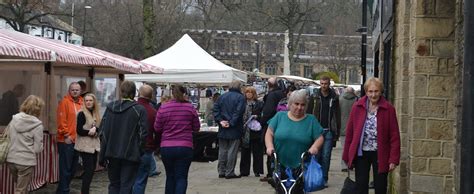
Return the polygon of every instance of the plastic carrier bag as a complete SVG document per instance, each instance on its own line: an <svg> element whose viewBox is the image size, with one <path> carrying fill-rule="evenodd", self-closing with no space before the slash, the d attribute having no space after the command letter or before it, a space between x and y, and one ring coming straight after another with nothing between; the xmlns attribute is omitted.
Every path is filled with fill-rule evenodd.
<svg viewBox="0 0 474 194"><path fill-rule="evenodd" d="M324 188L325 180L324 182L323 174L321 166L317 161L315 155L312 155L310 161L306 163L305 164L306 169L304 172L304 191L307 192L312 192L320 190Z"/></svg>

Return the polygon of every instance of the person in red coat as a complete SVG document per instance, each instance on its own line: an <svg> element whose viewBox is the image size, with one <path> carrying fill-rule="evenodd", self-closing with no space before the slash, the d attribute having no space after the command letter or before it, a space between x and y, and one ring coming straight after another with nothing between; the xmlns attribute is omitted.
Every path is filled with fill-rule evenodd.
<svg viewBox="0 0 474 194"><path fill-rule="evenodd" d="M343 161L347 164L350 169L355 168L356 180L358 188L358 194L368 194L369 173L372 166L376 194L385 194L387 191L387 178L388 172L394 170L399 163L400 159L400 137L398 123L395 109L385 98L381 96L383 91L383 83L377 78L370 78L365 82L364 87L366 95L355 103L352 108L346 128L346 135L345 144L343 152Z"/></svg>

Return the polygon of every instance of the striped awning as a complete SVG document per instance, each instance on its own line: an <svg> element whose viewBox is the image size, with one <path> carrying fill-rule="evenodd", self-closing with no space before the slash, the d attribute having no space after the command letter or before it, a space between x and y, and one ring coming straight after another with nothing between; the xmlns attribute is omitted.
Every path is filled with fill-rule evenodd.
<svg viewBox="0 0 474 194"><path fill-rule="evenodd" d="M121 62L116 65L122 65L127 64L133 66L141 66L141 71L144 72L148 72L157 73L159 74L163 73L163 68L151 65L147 63L135 60L128 58L112 53L106 51L91 47L82 47L89 51L105 57L113 57L116 63L117 62Z"/></svg>
<svg viewBox="0 0 474 194"><path fill-rule="evenodd" d="M12 41L8 38L0 34L0 55L9 56L16 56L16 57L32 59L37 60L41 60L50 61L51 59L51 51L41 48L21 43L16 41Z"/></svg>
<svg viewBox="0 0 474 194"><path fill-rule="evenodd" d="M48 39L8 30L0 29L0 55L9 56L13 56L27 59L66 63L83 65L112 67L121 70L134 73L140 73L143 71L150 71L150 65L139 61L94 48L81 46L65 43L61 41ZM162 69L155 66L153 73L162 73Z"/></svg>

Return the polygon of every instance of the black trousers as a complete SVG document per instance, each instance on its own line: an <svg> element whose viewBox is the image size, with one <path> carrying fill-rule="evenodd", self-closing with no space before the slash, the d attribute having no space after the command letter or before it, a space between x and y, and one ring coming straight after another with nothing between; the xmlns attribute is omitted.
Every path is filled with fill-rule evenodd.
<svg viewBox="0 0 474 194"><path fill-rule="evenodd" d="M84 194L89 194L89 193L91 182L93 178L94 171L96 167L97 161L97 152L96 152L92 154L91 153L79 152L83 162L84 173L82 176L82 180L81 193Z"/></svg>
<svg viewBox="0 0 474 194"><path fill-rule="evenodd" d="M388 173L378 173L378 166L377 151L363 151L363 156L358 156L355 162L355 176L359 194L368 194L369 175L371 166L373 173L375 190L375 194L387 194L387 177Z"/></svg>
<svg viewBox="0 0 474 194"><path fill-rule="evenodd" d="M135 182L139 166L140 163L121 159L109 158L109 163L107 167L109 181L108 192L110 194L128 194L132 193L132 189Z"/></svg>
<svg viewBox="0 0 474 194"><path fill-rule="evenodd" d="M253 170L254 174L258 174L262 175L264 173L263 168L263 144L259 138L253 138L255 139L250 139L249 146L248 148L241 147L241 153L240 170L240 174L243 175L248 175L250 174L250 170L251 156L253 157Z"/></svg>

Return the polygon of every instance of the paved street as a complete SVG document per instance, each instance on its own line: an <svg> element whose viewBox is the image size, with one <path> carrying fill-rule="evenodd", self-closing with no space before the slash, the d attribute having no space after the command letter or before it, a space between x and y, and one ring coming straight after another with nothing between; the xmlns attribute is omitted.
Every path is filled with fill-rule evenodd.
<svg viewBox="0 0 474 194"><path fill-rule="evenodd" d="M247 194L251 193L256 194L267 194L274 193L273 188L268 184L259 181L259 178L253 176L245 177L238 179L232 179L228 180L224 179L219 179L217 175L217 161L208 163L204 162L193 162L190 169L188 191L187 193L192 194ZM316 192L314 193L329 194L339 193L346 175L346 174L340 171L341 147L336 147L333 152L333 156L331 162L331 168L329 176L329 187L322 191ZM95 175L91 188L91 193L107 193L107 189L108 181L106 172L98 172ZM164 172L160 176L151 178L148 181L146 193L164 193L165 177ZM37 191L33 192L34 194L53 193L56 187L56 184L51 184ZM79 179L74 179L71 186L72 190L72 193L80 193L80 185L81 183ZM162 162L158 162L159 168L164 171ZM236 173L239 172L238 167L237 166Z"/></svg>

